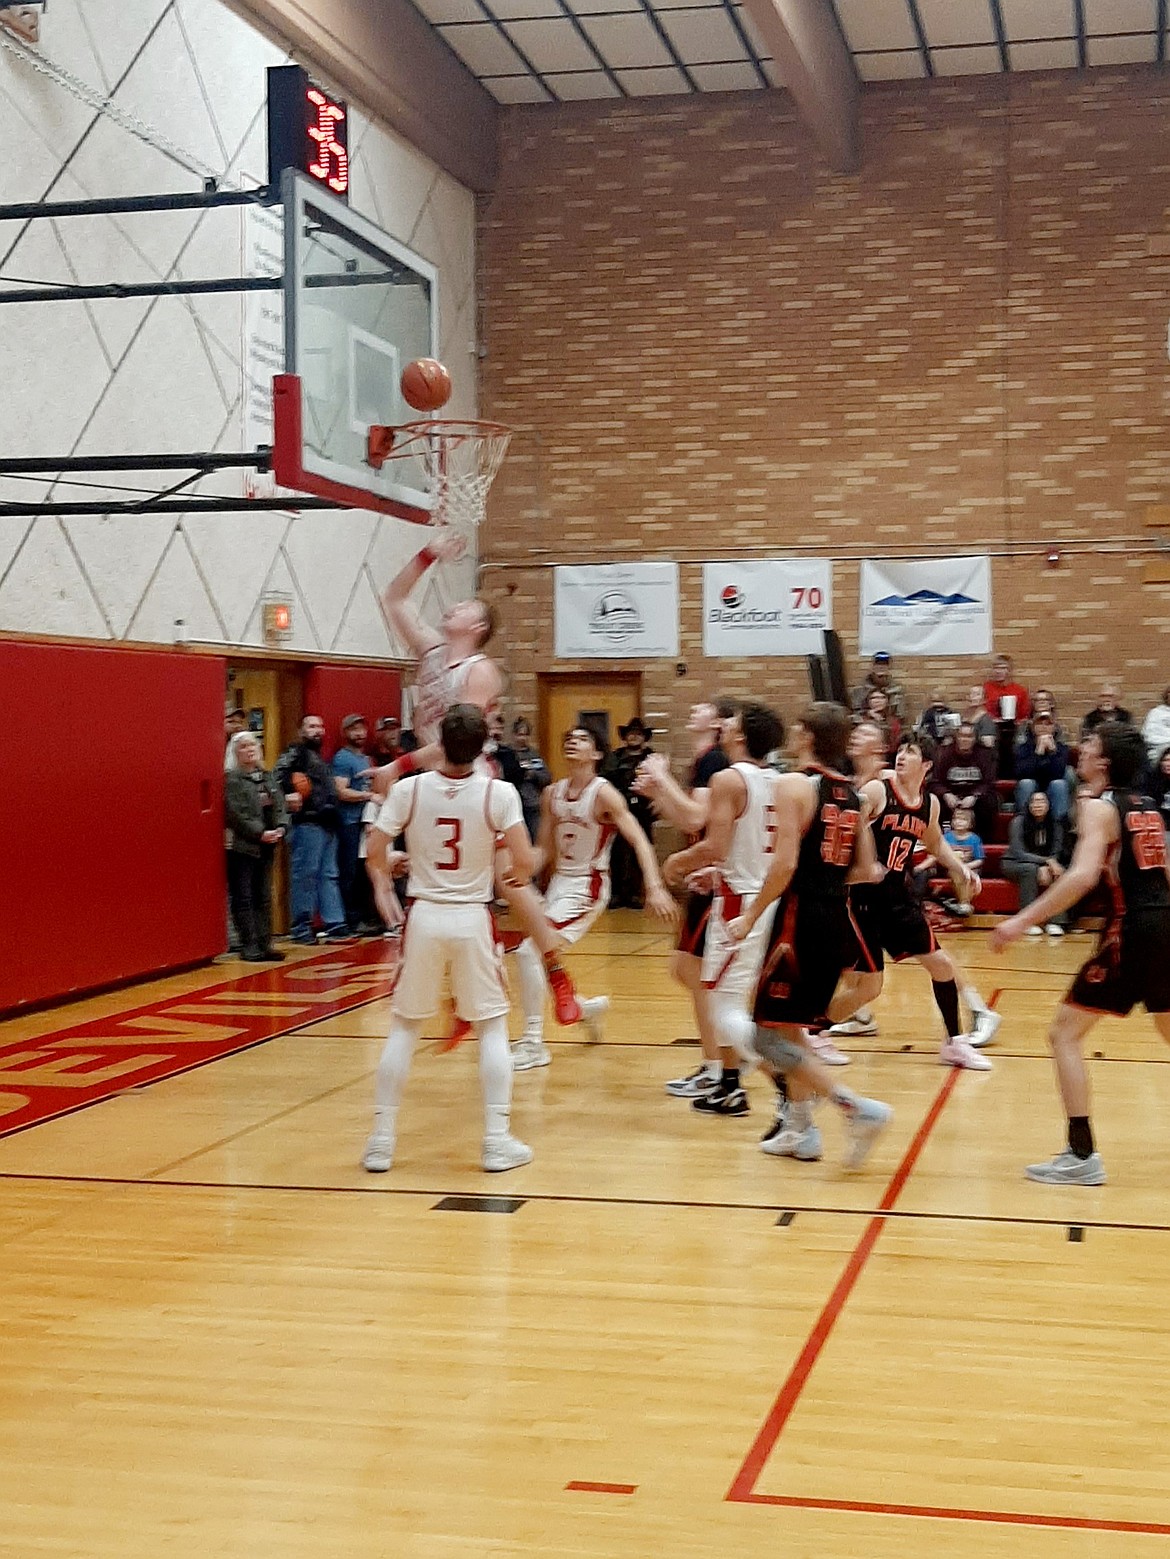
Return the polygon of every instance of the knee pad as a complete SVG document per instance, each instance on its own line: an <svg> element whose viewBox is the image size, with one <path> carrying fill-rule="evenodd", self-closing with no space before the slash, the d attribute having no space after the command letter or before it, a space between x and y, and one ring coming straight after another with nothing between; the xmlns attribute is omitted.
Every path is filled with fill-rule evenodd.
<svg viewBox="0 0 1170 1559"><path fill-rule="evenodd" d="M800 1044L791 1040L781 1031L754 1026L754 1045L759 1054L781 1075L786 1075L808 1060L808 1054Z"/></svg>

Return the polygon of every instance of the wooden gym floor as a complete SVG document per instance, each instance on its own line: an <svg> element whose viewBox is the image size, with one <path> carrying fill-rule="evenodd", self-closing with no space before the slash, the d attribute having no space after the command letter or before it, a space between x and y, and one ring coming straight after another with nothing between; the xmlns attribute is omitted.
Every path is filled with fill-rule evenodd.
<svg viewBox="0 0 1170 1559"><path fill-rule="evenodd" d="M825 1162L802 1166L758 1153L770 1099L757 1079L748 1119L706 1119L663 1093L662 1082L692 1065L687 1009L665 975L664 939L624 912L613 915L571 960L583 991L614 996L608 1040L598 1048L552 1032L553 1067L516 1078L515 1128L537 1150L533 1165L500 1178L481 1175L474 1047L420 1051L400 1123L399 1163L385 1178L358 1168L387 1008L382 997L222 1059L0 1140L0 1311L0 1555L448 1559L544 1555L567 1559L949 1556L1126 1559L1170 1554L1170 1352L1164 1337L1170 1274L1170 1060L1143 1016L1096 1031L1096 1119L1111 1183L1097 1190L1027 1184L1020 1166L1061 1146L1061 1123L1043 1042L1047 1016L1089 940L1029 941L997 961L979 931L948 939L1005 1015L990 1075L940 1070L928 980L917 968L896 969L879 1009L882 1037L857 1042L848 1081L895 1104L895 1122L862 1175L841 1172L839 1124L824 1112ZM250 965L217 968L0 1026L0 1043L47 1039L68 1025L252 975Z"/></svg>

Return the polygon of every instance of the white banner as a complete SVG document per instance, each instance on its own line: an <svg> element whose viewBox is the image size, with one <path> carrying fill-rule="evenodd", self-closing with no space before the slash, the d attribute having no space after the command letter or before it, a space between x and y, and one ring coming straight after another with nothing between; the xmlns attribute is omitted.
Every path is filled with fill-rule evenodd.
<svg viewBox="0 0 1170 1559"><path fill-rule="evenodd" d="M863 658L882 652L905 655L986 655L992 651L991 562L986 555L914 561L866 560L861 563L860 590L860 653Z"/></svg>
<svg viewBox="0 0 1170 1559"><path fill-rule="evenodd" d="M675 563L639 563L555 568L554 601L555 654L559 658L677 658L679 651L678 604L678 569Z"/></svg>
<svg viewBox="0 0 1170 1559"><path fill-rule="evenodd" d="M832 564L826 559L773 559L742 562L714 562L703 565L703 651L707 657L788 656L822 653L822 631L832 626L831 601Z"/></svg>
<svg viewBox="0 0 1170 1559"><path fill-rule="evenodd" d="M273 443L272 376L284 371L284 340L283 299L280 291L244 293L243 323L244 343L243 447L248 450ZM283 216L280 208L248 206L244 215L244 252L243 275L279 278L283 271ZM278 493L271 473L245 472L245 491L248 497L272 497Z"/></svg>

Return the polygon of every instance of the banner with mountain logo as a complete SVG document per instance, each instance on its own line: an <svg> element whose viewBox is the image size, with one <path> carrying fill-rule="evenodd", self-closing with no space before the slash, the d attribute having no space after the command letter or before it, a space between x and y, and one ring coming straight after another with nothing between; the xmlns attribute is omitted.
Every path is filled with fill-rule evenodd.
<svg viewBox="0 0 1170 1559"><path fill-rule="evenodd" d="M907 561L866 560L861 563L859 645L863 658L882 652L898 655L988 655L992 647L991 569L988 555Z"/></svg>
<svg viewBox="0 0 1170 1559"><path fill-rule="evenodd" d="M554 569L554 654L559 658L648 659L658 657L677 658L679 651L679 597L678 566L673 561L582 566L559 566Z"/></svg>

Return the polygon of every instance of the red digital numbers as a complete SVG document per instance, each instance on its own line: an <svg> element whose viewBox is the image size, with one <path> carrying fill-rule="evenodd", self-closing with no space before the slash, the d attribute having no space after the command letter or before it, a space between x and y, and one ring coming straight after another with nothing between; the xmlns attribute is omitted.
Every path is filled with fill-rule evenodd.
<svg viewBox="0 0 1170 1559"><path fill-rule="evenodd" d="M823 591L818 587L792 587L793 609L798 611L802 609L819 610L823 603Z"/></svg>
<svg viewBox="0 0 1170 1559"><path fill-rule="evenodd" d="M849 865L853 859L856 832L859 821L859 814L852 810L842 811L832 804L826 804L822 809L821 817L826 830L821 847L822 859L829 865L841 867Z"/></svg>
<svg viewBox="0 0 1170 1559"><path fill-rule="evenodd" d="M330 99L317 88L308 87L307 98L313 120L307 127L307 134L316 147L315 160L309 162L306 171L340 196L347 193L349 184L349 159L344 137L346 128L347 112L344 106Z"/></svg>
<svg viewBox="0 0 1170 1559"><path fill-rule="evenodd" d="M459 818L437 818L436 828L449 830L448 837L440 841L444 855L435 861L435 869L439 871L458 871L462 863L460 849L462 825Z"/></svg>
<svg viewBox="0 0 1170 1559"><path fill-rule="evenodd" d="M1165 833L1160 814L1152 812L1129 812L1126 818L1126 825L1132 836L1132 845L1135 858L1141 870L1164 869L1166 862Z"/></svg>

